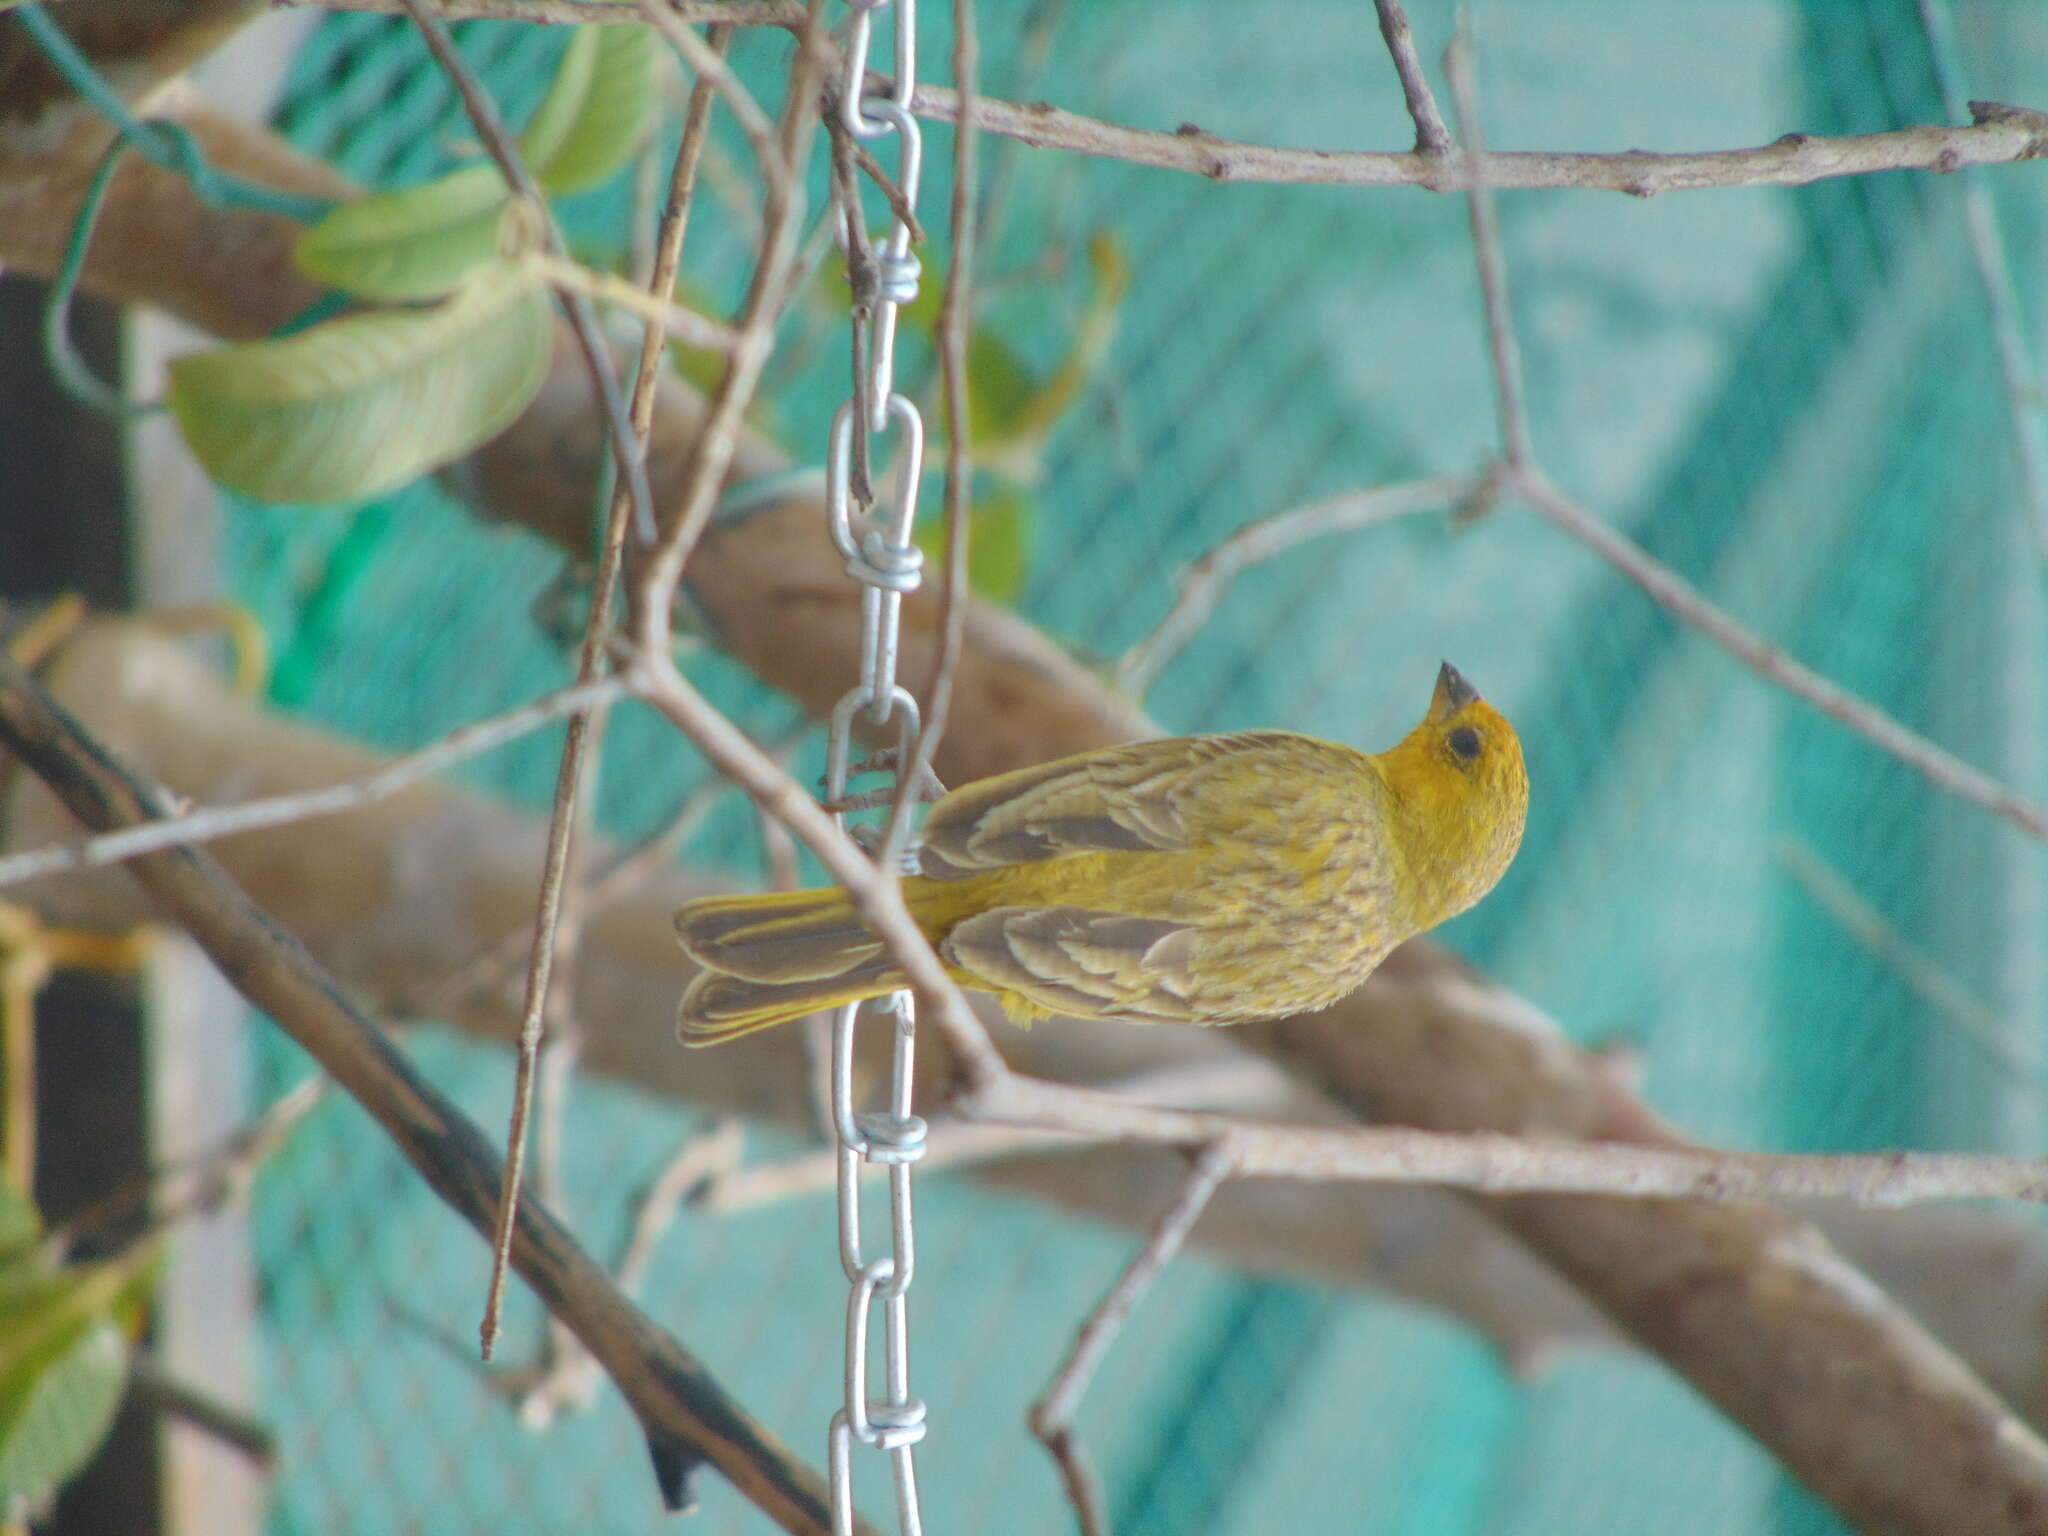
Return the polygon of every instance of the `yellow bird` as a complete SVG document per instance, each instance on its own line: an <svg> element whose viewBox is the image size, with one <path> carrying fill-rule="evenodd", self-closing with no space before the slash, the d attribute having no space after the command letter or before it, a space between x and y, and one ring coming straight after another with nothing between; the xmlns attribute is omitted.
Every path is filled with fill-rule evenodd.
<svg viewBox="0 0 2048 1536"><path fill-rule="evenodd" d="M1018 1024L1054 1014L1144 1022L1231 1024L1318 1009L1353 991L1399 943L1469 908L1493 888L1516 854L1524 829L1528 787L1520 743L1511 725L1445 662L1425 717L1399 744L1376 756L1300 734L1266 730L1148 741L1074 756L971 783L939 800L924 827L919 874L902 882L907 908L959 984L995 994ZM701 969L682 998L679 1029L686 1045L706 1045L898 988L904 979L838 887L694 900L674 915L682 947Z"/></svg>

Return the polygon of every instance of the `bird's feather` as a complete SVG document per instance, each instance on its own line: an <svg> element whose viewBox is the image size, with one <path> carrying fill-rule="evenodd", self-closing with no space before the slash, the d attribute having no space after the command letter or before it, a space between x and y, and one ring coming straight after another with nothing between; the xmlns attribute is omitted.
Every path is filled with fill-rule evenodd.
<svg viewBox="0 0 2048 1536"><path fill-rule="evenodd" d="M930 879L962 879L994 869L1096 852L1181 852L1190 847L1190 824L1217 783L1218 771L1240 776L1262 750L1305 740L1283 732L1245 732L1207 737L1161 739L1066 758L967 785L945 797L929 817L922 832L921 871Z"/></svg>
<svg viewBox="0 0 2048 1536"><path fill-rule="evenodd" d="M954 925L941 947L947 961L998 991L1016 994L1048 1012L1185 1022L1196 1016L1189 999L1195 931L1175 922L1067 907L998 907Z"/></svg>

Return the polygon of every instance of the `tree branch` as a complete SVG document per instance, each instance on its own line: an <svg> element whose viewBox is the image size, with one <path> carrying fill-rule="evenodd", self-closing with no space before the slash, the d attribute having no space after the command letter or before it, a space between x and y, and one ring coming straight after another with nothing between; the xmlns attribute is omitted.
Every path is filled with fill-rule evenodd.
<svg viewBox="0 0 2048 1536"><path fill-rule="evenodd" d="M1416 154L1442 157L1451 153L1454 145L1423 72L1409 23L1398 0L1375 0L1379 26L1402 86L1407 109L1416 127Z"/></svg>
<svg viewBox="0 0 2048 1536"><path fill-rule="evenodd" d="M0 887L85 868L98 867L173 847L190 846L249 831L293 824L358 809L386 799L461 762L490 751L573 712L620 697L624 687L616 679L601 679L559 690L522 707L451 732L427 748L391 760L368 774L324 788L259 798L230 805L201 808L99 836L0 857Z"/></svg>
<svg viewBox="0 0 2048 1536"><path fill-rule="evenodd" d="M424 1080L301 945L252 903L205 852L180 847L143 856L127 867L165 916L188 931L252 1005L276 1020L374 1117L435 1192L482 1234L489 1236L502 1189L502 1166L475 1125ZM695 1358L629 1302L549 1214L526 1205L514 1231L513 1263L554 1315L566 1321L617 1382L661 1458L710 1463L785 1530L825 1536L829 1515L822 1481L733 1401ZM56 791L82 822L105 831L171 813L165 792L138 781L93 741L12 661L0 656L0 739Z"/></svg>
<svg viewBox="0 0 2048 1536"><path fill-rule="evenodd" d="M1969 166L2023 161L2048 155L2048 112L1981 101L1971 105L1976 121L1968 126L1923 125L1881 133L1830 138L1794 133L1756 148L1687 153L1518 151L1490 153L1481 167L1489 184L1500 189L1570 188L1621 192L1637 196L1729 186L1796 186L1838 177L1906 169L1950 172ZM1464 162L1413 152L1341 151L1271 146L1228 140L1191 128L1169 133L1110 124L1043 103L1017 104L984 97L977 100L972 113L977 128L1039 148L1060 149L1207 177L1218 182L1264 182L1419 187L1448 193L1468 187ZM919 115L947 122L958 118L958 98L945 88L919 83L912 108ZM873 90L887 89L886 77L877 76Z"/></svg>

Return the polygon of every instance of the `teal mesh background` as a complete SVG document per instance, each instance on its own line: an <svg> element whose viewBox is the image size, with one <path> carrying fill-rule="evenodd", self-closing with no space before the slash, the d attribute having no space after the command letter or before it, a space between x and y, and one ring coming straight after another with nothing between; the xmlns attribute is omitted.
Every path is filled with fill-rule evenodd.
<svg viewBox="0 0 2048 1536"><path fill-rule="evenodd" d="M1453 656L1522 727L1535 784L1527 845L1505 884L1445 937L1592 1042L1633 1046L1652 1102L1704 1138L1752 1147L2042 1149L2040 853L1749 677L1529 515L1507 510L1464 532L1419 520L1299 549L1247 575L1150 698L1171 728L1289 725L1376 748L1405 728L1439 657ZM2023 547L1996 355L1952 180L1898 174L1778 192L1509 195L1502 200L1537 446L1551 472L1762 632L1974 761L2040 794L2044 663L2037 565ZM1163 612L1177 569L1242 522L1336 490L1479 463L1495 433L1462 204L1415 191L1236 186L984 142L990 184L1004 188L988 265L1042 274L1004 289L988 322L1032 362L1052 367L1086 298L1078 252L1096 230L1114 230L1135 272L1110 358L1045 459L1022 611L1086 655L1114 656ZM1145 1303L1081 1415L1121 1533L1346 1531L1401 1536L1638 1532L1818 1535L1838 1528L1750 1443L1653 1362L1579 1352L1519 1379L1462 1323L1397 1301L1255 1281L1184 1259ZM464 1363L482 1253L347 1105L329 1104L264 1174L258 1207L268 1414L284 1447L272 1528L285 1532L638 1530L660 1524L643 1446L615 1399L534 1441ZM1720 147L1929 121L1941 113L1912 0L1671 0L1622 12L1568 0L1476 5L1487 134L1497 147ZM483 530L425 486L349 515L233 509L230 579L272 629L280 704L385 746L415 744L565 677L569 665L528 612L561 563L522 536ZM984 3L985 87L1140 125L1336 147L1405 145L1410 132L1368 8L1332 0L1216 5ZM932 1531L1056 1531L1068 1518L1022 1411L1132 1242L943 1175L923 1180L913 1349L935 1427L920 1458ZM723 1220L685 1216L664 1247L650 1302L774 1429L820 1460L836 1387L844 1298L823 1200ZM406 28L376 17L333 16L298 55L279 118L295 140L377 185L431 175L468 137L451 95ZM590 1082L576 1094L570 1184L590 1245L611 1252L638 1187L688 1126L673 1107ZM2014 1073L1816 902L1786 863L1793 843L1823 858L2007 1026ZM1972 94L2038 104L2048 80L2048 15L2029 0L1958 7ZM621 837L653 825L702 772L665 731L629 711L612 734L601 820ZM773 418L810 462L843 377L841 318L820 295L772 382ZM515 118L539 97L560 36L476 23L460 39ZM1992 173L2033 338L2039 341L2043 167ZM508 1061L429 1029L412 1049L487 1124L501 1123ZM742 276L744 212L720 201L712 177L692 238L689 284L729 300ZM468 770L471 781L538 811L548 799L558 742L536 738ZM708 653L692 672L758 738L781 733L794 712ZM685 855L747 876L757 860L749 816L728 801ZM565 206L571 237L592 253L620 246L624 183ZM743 32L734 59L751 80L773 81L787 42ZM699 1529L764 1528L711 1478ZM255 1064L265 1095L305 1069L266 1031ZM949 146L933 129L926 209L945 206ZM948 58L945 7L925 5L924 58ZM1427 54L1448 34L1448 5L1413 8ZM520 1297L512 1336L532 1340L539 1317Z"/></svg>

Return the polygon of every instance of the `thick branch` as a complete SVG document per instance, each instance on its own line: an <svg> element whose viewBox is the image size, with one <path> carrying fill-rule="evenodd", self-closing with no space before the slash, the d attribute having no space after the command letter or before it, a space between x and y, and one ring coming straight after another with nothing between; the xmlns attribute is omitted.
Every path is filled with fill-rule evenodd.
<svg viewBox="0 0 2048 1536"><path fill-rule="evenodd" d="M438 1195L486 1236L499 1200L503 1169L478 1128L426 1082L300 944L251 902L205 852L181 847L148 855L127 866L162 912L187 930L254 1007L276 1019L380 1124ZM515 1266L555 1316L568 1324L619 1384L661 1457L708 1462L788 1531L823 1533L829 1517L821 1480L732 1400L694 1357L630 1303L552 1218L529 1203L520 1212L514 1252ZM172 804L162 791L138 782L84 734L13 661L0 657L0 739L59 794L81 822L102 832L170 814Z"/></svg>

